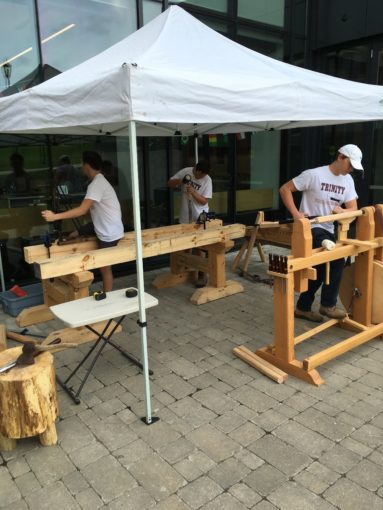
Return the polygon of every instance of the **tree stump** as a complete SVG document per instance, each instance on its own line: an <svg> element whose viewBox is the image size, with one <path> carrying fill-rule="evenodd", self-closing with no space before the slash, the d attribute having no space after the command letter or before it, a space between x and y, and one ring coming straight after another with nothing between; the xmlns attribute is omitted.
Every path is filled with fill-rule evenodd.
<svg viewBox="0 0 383 510"><path fill-rule="evenodd" d="M17 366L5 373L0 373L0 450L6 451L15 448L17 439L39 435L41 444L46 445L53 445L57 443L55 420L58 414L58 405L56 391L55 376L52 353L43 352L35 357L35 364L26 366ZM16 348L8 349L0 353L0 367L16 359L22 352L21 346Z"/></svg>

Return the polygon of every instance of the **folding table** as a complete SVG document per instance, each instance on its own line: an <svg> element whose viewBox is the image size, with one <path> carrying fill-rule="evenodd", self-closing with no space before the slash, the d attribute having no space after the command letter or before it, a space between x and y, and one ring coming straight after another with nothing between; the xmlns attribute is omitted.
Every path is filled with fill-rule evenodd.
<svg viewBox="0 0 383 510"><path fill-rule="evenodd" d="M127 315L134 313L139 311L139 301L138 296L132 297L126 297L126 288L106 293L106 298L98 301L92 296L56 305L49 307L52 313L69 327L73 328L84 326L97 335L95 343L86 354L67 378L63 381L57 378L58 382L74 401L77 405L81 402L79 396L96 362L105 346L108 344L114 347L123 355L142 369L142 365L136 358L129 354L111 340L115 331ZM94 353L93 358L77 390L74 390L72 386L68 386L69 382L79 369L92 354ZM144 293L144 303L145 309L158 305L158 300L149 294ZM99 334L91 325L102 321L108 321L105 327ZM110 332L106 333L113 320L118 318ZM140 326L142 325L137 321Z"/></svg>

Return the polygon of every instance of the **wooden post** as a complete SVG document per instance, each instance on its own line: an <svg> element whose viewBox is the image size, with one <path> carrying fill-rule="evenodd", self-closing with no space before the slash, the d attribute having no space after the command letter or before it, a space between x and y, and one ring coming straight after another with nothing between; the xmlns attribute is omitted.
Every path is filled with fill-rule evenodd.
<svg viewBox="0 0 383 510"><path fill-rule="evenodd" d="M291 242L292 254L294 258L299 257L310 257L312 254L312 236L310 223L308 219L303 218L294 221ZM308 290L308 277L306 273L301 271L294 274L295 291L302 292Z"/></svg>
<svg viewBox="0 0 383 510"><path fill-rule="evenodd" d="M356 256L355 265L355 287L360 291L360 297L355 297L353 303L353 319L357 322L369 326L371 325L372 303L372 285L374 250L369 250ZM358 218L356 226L356 237L358 240L367 241L374 239L375 230L374 217L374 207L367 207L363 209L364 214Z"/></svg>
<svg viewBox="0 0 383 510"><path fill-rule="evenodd" d="M274 282L274 317L278 318L275 322L274 340L276 357L281 359L287 362L291 362L295 358L294 347L294 275L290 273L281 277L275 277Z"/></svg>

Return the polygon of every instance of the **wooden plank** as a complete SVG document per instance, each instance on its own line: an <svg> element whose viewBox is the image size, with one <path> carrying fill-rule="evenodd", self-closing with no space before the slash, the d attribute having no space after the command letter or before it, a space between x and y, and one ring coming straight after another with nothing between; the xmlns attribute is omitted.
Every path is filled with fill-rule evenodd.
<svg viewBox="0 0 383 510"><path fill-rule="evenodd" d="M275 355L269 352L265 349L258 349L255 353L273 365L279 368L287 373L292 375L304 381L317 386L323 385L324 381L320 375L315 369L308 371L303 369L303 365L301 361L295 360L289 362L276 357Z"/></svg>
<svg viewBox="0 0 383 510"><path fill-rule="evenodd" d="M198 305L204 304L208 302L227 297L234 294L239 293L244 291L244 287L239 283L231 280L227 280L224 287L211 287L209 286L196 290L193 294L190 300L193 304Z"/></svg>
<svg viewBox="0 0 383 510"><path fill-rule="evenodd" d="M364 331L368 330L368 327L357 322L353 320L348 317L347 317L341 321L338 322L337 326L343 329L350 331L357 332Z"/></svg>
<svg viewBox="0 0 383 510"><path fill-rule="evenodd" d="M383 333L383 322L375 326L371 326L366 330L338 343L335 345L325 349L318 353L304 360L303 365L305 370L311 370L336 357L344 353L377 337Z"/></svg>
<svg viewBox="0 0 383 510"><path fill-rule="evenodd" d="M233 349L233 353L238 357L247 363L255 368L259 371L273 380L280 384L286 381L289 375L260 357L256 354L245 347L246 346L241 345Z"/></svg>
<svg viewBox="0 0 383 510"><path fill-rule="evenodd" d="M309 221L314 224L319 224L329 222L340 221L344 219L355 218L356 218L363 215L365 210L361 210L351 211L347 211L343 213L337 214L333 214L325 216L320 216Z"/></svg>
<svg viewBox="0 0 383 510"><path fill-rule="evenodd" d="M245 238L242 244L240 249L233 260L231 267L231 269L234 273L236 271L239 264L243 255L243 254L246 250L249 244L249 239L247 238Z"/></svg>
<svg viewBox="0 0 383 510"><path fill-rule="evenodd" d="M185 272L177 274L171 273L161 274L163 275L158 275L152 283L153 287L159 290L164 288L168 288L184 283L191 282L194 277L193 272Z"/></svg>
<svg viewBox="0 0 383 510"><path fill-rule="evenodd" d="M65 328L51 332L45 339L41 342L43 345L48 344L56 338L60 337L63 343L74 343L79 345L97 340L97 335L88 329L84 326L76 328ZM95 330L101 333L105 327L108 321L104 321L91 325ZM117 324L113 320L106 334ZM122 331L122 327L120 324L114 332L117 333Z"/></svg>
<svg viewBox="0 0 383 510"><path fill-rule="evenodd" d="M60 276L60 279L66 283L77 289L87 287L91 284L94 278L94 274L90 271L83 271L72 274Z"/></svg>
<svg viewBox="0 0 383 510"><path fill-rule="evenodd" d="M183 266L184 266L186 271L191 270L195 270L203 272L209 272L209 265L208 260L204 257L196 255L185 253L179 253L178 256L178 263Z"/></svg>
<svg viewBox="0 0 383 510"><path fill-rule="evenodd" d="M181 235L200 231L204 229L203 225L197 224L182 224L178 225L173 225L142 230L142 240L152 240ZM81 242L79 237L78 241L72 244L58 245L56 241L50 248L51 258L61 257L65 255L72 255L78 253L85 253L97 249L97 243L96 239ZM32 263L48 259L48 249L43 245L37 245L35 246L29 246L24 248L24 257L27 263ZM206 229L212 229L222 227L222 220L213 220L206 223ZM135 239L135 231L124 233L123 240L134 243Z"/></svg>
<svg viewBox="0 0 383 510"><path fill-rule="evenodd" d="M47 305L43 304L32 307L24 309L20 312L16 319L16 322L19 327L25 327L31 325L49 321L55 318L52 313L49 309Z"/></svg>
<svg viewBox="0 0 383 510"><path fill-rule="evenodd" d="M321 332L326 330L335 325L338 324L339 320L335 319L331 319L326 321L318 326L313 328L306 332L294 338L294 344L296 345L304 341Z"/></svg>
<svg viewBox="0 0 383 510"><path fill-rule="evenodd" d="M36 271L39 277L43 279L59 276L125 262L136 260L136 252L135 245L122 240L116 247L101 249L83 253L76 254L62 258L49 259L36 264ZM232 239L243 237L245 230L245 225L235 224L213 229L201 230L197 232L184 234L177 237L147 241L143 241L142 246L143 257L145 258L189 249L226 241Z"/></svg>

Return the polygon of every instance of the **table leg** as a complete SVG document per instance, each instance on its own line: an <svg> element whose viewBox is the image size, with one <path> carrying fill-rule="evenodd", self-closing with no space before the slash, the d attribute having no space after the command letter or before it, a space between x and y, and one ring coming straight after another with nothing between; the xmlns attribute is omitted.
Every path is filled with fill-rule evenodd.
<svg viewBox="0 0 383 510"><path fill-rule="evenodd" d="M125 318L123 315L115 324L111 332L105 336L105 334L113 320L114 319L109 320L101 333L98 332L89 325L86 326L89 330L97 335L97 339L93 347L92 347L67 378L63 381L58 377L56 376L57 381L60 385L68 394L77 405L81 403L79 396L96 362L106 345L109 344L119 351L122 355L128 359L142 370L143 370L143 366L140 361L130 354L125 351L115 343L110 340L116 330ZM73 387L68 386L68 383L72 377L76 374L79 369L91 355L99 345L101 341L103 342L94 357L83 378L77 391L73 391ZM149 369L149 374L153 376L153 371Z"/></svg>

